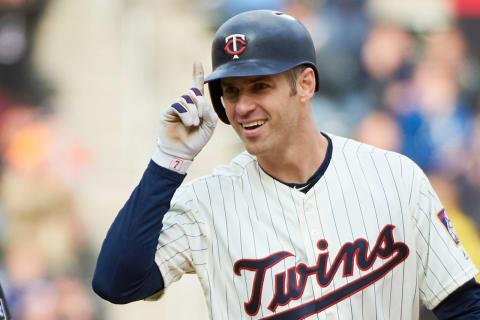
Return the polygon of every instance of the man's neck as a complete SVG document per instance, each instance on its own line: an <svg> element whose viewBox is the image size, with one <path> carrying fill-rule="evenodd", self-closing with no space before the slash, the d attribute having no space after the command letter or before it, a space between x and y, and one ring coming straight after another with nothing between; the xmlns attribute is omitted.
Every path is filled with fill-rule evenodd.
<svg viewBox="0 0 480 320"><path fill-rule="evenodd" d="M297 143L284 146L283 148L274 154L262 155L256 156L259 164L265 172L279 180L289 183L305 183L316 171L324 161L328 146L328 140L319 132L316 130L303 137Z"/></svg>

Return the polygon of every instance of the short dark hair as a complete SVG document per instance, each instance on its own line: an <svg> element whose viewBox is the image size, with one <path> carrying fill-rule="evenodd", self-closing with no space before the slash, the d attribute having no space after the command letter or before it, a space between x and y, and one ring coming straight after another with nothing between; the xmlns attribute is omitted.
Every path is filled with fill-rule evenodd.
<svg viewBox="0 0 480 320"><path fill-rule="evenodd" d="M296 86L297 82L297 79L302 72L309 66L306 65L302 65L289 69L286 73L287 79L290 85L290 94L293 96L297 94L297 90Z"/></svg>

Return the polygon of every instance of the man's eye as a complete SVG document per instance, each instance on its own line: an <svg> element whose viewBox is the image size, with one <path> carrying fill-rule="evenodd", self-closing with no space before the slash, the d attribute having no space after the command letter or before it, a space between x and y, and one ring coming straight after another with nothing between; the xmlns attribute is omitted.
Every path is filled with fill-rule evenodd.
<svg viewBox="0 0 480 320"><path fill-rule="evenodd" d="M223 94L226 99L231 99L237 96L239 91L238 88L232 87L224 87L223 90Z"/></svg>
<svg viewBox="0 0 480 320"><path fill-rule="evenodd" d="M260 90L268 88L268 85L265 83L256 83L254 86L254 87L256 90Z"/></svg>

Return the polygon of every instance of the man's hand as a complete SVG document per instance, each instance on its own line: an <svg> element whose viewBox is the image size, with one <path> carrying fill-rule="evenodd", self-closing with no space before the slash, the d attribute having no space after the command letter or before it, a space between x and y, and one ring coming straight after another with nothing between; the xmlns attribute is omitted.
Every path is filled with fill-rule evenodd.
<svg viewBox="0 0 480 320"><path fill-rule="evenodd" d="M205 99L203 95L204 81L204 74L202 64L195 61L193 68L193 87L185 94L180 97L178 101L174 103L164 111L161 117L161 123L160 134L157 141L157 150L152 159L158 164L176 171L183 173L194 158L208 142L212 135L217 123L218 117L211 105Z"/></svg>

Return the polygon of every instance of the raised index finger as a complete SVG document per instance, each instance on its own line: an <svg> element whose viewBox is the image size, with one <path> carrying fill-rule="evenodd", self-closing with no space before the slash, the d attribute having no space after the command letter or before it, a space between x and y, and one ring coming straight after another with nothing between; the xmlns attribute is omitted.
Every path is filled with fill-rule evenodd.
<svg viewBox="0 0 480 320"><path fill-rule="evenodd" d="M202 63L198 61L195 61L193 65L193 86L201 91L202 95L204 94L204 72Z"/></svg>

